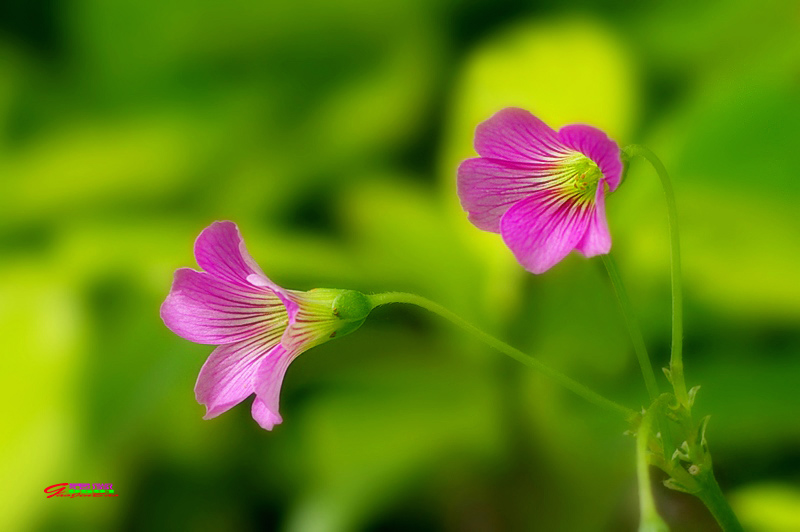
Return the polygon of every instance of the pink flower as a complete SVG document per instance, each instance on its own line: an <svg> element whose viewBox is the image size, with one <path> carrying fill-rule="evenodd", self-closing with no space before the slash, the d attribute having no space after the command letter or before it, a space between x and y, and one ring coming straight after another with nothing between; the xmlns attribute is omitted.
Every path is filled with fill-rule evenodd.
<svg viewBox="0 0 800 532"><path fill-rule="evenodd" d="M303 292L283 289L268 279L248 253L236 225L228 221L214 223L201 233L195 243L195 257L202 271L183 268L176 271L171 291L161 307L161 316L166 326L181 337L197 343L218 345L202 367L195 386L196 399L207 408L204 420L216 417L255 393L251 414L262 428L269 430L282 421L278 408L281 385L289 364L301 353L334 337L352 332L362 324L371 308L364 295L354 291L319 289Z"/></svg>
<svg viewBox="0 0 800 532"><path fill-rule="evenodd" d="M618 146L601 131L589 126L578 124L565 126L556 132L529 112L519 108L506 108L477 126L474 146L480 157L463 161L458 170L458 194L471 222L481 229L501 234L504 241L524 268L534 273L544 273L574 249L589 257L610 252L611 240L605 216L604 202L606 191L611 192L619 185L623 168Z"/></svg>

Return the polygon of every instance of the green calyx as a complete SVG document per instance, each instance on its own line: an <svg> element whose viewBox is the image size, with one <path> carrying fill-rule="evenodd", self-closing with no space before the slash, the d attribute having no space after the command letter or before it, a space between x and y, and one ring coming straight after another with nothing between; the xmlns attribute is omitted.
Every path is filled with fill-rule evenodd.
<svg viewBox="0 0 800 532"><path fill-rule="evenodd" d="M350 321L364 320L373 308L367 296L357 291L351 290L344 290L333 300L333 314L340 319Z"/></svg>
<svg viewBox="0 0 800 532"><path fill-rule="evenodd" d="M336 337L343 336L356 330L362 325L372 309L372 305L367 296L357 291L349 290L344 290L334 300L332 306L332 313L338 319L335 334Z"/></svg>

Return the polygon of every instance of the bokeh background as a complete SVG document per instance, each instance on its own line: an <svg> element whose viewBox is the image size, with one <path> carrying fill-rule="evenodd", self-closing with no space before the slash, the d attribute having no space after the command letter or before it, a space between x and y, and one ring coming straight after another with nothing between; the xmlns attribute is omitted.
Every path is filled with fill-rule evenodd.
<svg viewBox="0 0 800 532"><path fill-rule="evenodd" d="M645 404L645 391L615 301L598 262L572 256L543 277L525 274L498 238L469 226L455 196L455 168L471 151L474 125L506 105L528 108L554 126L580 121L603 128L621 144L644 143L661 156L674 177L682 226L686 300L686 372L690 385L702 384L696 410L712 414L708 433L719 480L744 523L753 530L800 531L800 281L800 178L800 9L794 1L674 1L660 5L592 0L569 3L430 0L270 2L162 0L11 0L0 3L0 334L2 338L0 473L3 530L283 530L288 532L438 530L634 530L638 521L633 446L623 424L419 308L380 308L357 333L311 350L290 367L281 398L284 423L270 433L257 428L245 404L208 422L191 389L210 348L179 339L164 327L157 312L177 267L195 266L191 243L204 226L217 219L235 220L264 271L284 286L414 291L442 303L484 328L632 408ZM607 204L617 260L629 286L656 368L668 362L670 312L667 229L662 194L652 170L639 161ZM707 514L693 499L656 486L661 511L676 530L714 530ZM120 496L114 499L45 499L44 487L61 482L111 482Z"/></svg>

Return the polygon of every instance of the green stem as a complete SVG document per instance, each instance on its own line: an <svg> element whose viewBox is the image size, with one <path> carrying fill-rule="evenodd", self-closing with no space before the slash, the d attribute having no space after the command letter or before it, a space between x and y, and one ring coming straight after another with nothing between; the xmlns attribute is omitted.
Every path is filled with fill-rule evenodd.
<svg viewBox="0 0 800 532"><path fill-rule="evenodd" d="M536 369L554 381L594 404L601 407L623 414L628 420L637 415L634 411L609 400L534 358L486 333L442 306L423 297L414 294L398 292L389 292L367 296L374 307L390 303L403 303L416 305L436 314L452 322L478 338L490 346L523 364Z"/></svg>
<svg viewBox="0 0 800 532"><path fill-rule="evenodd" d="M676 203L671 181L663 164L654 153L644 146L632 145L625 148L625 153L631 158L638 155L644 158L652 165L659 177L665 194L669 223L671 255L672 311L672 346L670 362L670 376L677 400L688 409L689 402L684 375L682 357L683 323L682 280L681 270L680 247Z"/></svg>
<svg viewBox="0 0 800 532"><path fill-rule="evenodd" d="M615 290L634 348L650 398L651 402L655 400L659 393L654 373L643 337L637 321L634 312L615 262L610 253L602 256L604 264Z"/></svg>
<svg viewBox="0 0 800 532"><path fill-rule="evenodd" d="M709 481L703 484L701 491L695 494L705 504L721 527L724 532L742 532L743 529L736 516L724 496L712 472L709 472L708 477Z"/></svg>
<svg viewBox="0 0 800 532"><path fill-rule="evenodd" d="M640 508L640 521L639 532L668 532L669 529L658 513L656 507L651 487L648 458L647 456L649 439L652 431L653 413L652 407L646 412L638 429L636 442L637 460L637 472Z"/></svg>

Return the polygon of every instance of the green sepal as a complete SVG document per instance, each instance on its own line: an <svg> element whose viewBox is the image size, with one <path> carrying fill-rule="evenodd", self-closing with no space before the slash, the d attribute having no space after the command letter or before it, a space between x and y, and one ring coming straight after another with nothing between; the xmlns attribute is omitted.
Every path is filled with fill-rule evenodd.
<svg viewBox="0 0 800 532"><path fill-rule="evenodd" d="M707 415L701 419L698 430L699 436L699 442L704 452L708 450L708 446L706 438L706 434L707 426L711 416Z"/></svg>
<svg viewBox="0 0 800 532"><path fill-rule="evenodd" d="M668 488L673 490L678 491L689 494L693 493L692 489L677 481L673 478L670 478L663 481L663 485Z"/></svg>
<svg viewBox="0 0 800 532"><path fill-rule="evenodd" d="M691 455L688 443L687 441L683 441L680 446L676 448L671 458L673 462L677 459L684 462L691 462Z"/></svg>
<svg viewBox="0 0 800 532"><path fill-rule="evenodd" d="M372 305L368 297L360 292L352 290L343 290L340 294L336 296L332 303L332 315L338 318L335 322L335 330L330 336L331 338L344 336L353 332L359 328L365 321L372 309Z"/></svg>
<svg viewBox="0 0 800 532"><path fill-rule="evenodd" d="M360 292L352 290L344 290L333 300L333 314L340 319L347 321L363 321L369 314L372 309L372 305L368 297Z"/></svg>
<svg viewBox="0 0 800 532"><path fill-rule="evenodd" d="M693 407L696 396L697 393L701 387L702 386L698 385L693 387L688 391L688 401L689 407Z"/></svg>
<svg viewBox="0 0 800 532"><path fill-rule="evenodd" d="M345 321L339 326L337 328L333 334L332 332L331 338L337 337L336 338L344 336L353 332L360 328L362 324L366 321L362 319L358 321Z"/></svg>

